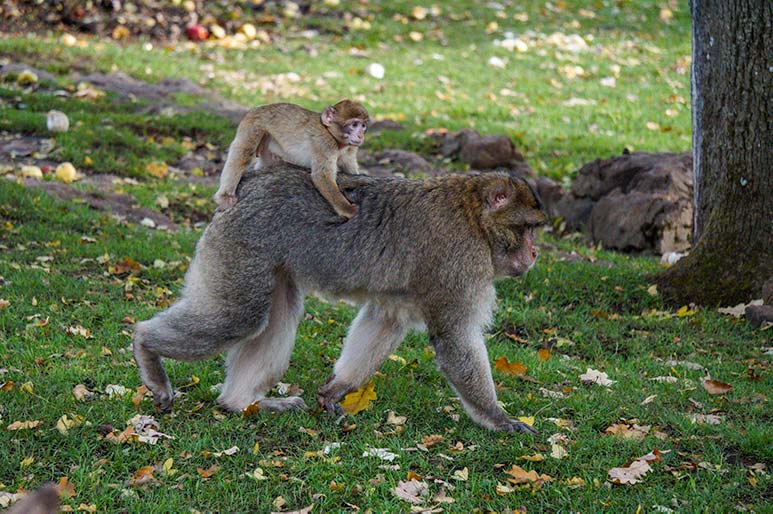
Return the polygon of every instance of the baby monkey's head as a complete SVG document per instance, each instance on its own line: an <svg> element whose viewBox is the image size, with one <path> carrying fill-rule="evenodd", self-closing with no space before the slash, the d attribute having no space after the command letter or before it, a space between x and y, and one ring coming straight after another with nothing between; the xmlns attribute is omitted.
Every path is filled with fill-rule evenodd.
<svg viewBox="0 0 773 514"><path fill-rule="evenodd" d="M365 134L369 121L369 116L368 112L360 103L347 99L325 108L321 115L322 124L328 129L338 142L340 146L360 146L364 141Z"/></svg>

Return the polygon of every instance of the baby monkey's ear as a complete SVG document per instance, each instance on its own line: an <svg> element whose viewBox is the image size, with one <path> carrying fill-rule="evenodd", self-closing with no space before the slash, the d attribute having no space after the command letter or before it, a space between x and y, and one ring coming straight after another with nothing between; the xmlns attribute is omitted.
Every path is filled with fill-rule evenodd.
<svg viewBox="0 0 773 514"><path fill-rule="evenodd" d="M325 108L321 114L321 120L322 124L326 127L330 127L334 120L336 113L335 107L331 105Z"/></svg>
<svg viewBox="0 0 773 514"><path fill-rule="evenodd" d="M483 200L485 204L485 210L489 212L499 211L509 205L513 199L514 193L513 189L506 179L498 177L494 178L492 175L490 182L485 185L483 189Z"/></svg>

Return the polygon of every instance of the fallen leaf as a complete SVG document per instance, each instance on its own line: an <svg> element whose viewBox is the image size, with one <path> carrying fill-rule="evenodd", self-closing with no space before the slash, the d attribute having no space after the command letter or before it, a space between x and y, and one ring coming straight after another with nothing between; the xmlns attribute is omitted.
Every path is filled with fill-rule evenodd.
<svg viewBox="0 0 773 514"><path fill-rule="evenodd" d="M543 349L538 350L538 356L540 361L542 362L546 361L550 358L551 354L550 349L543 348Z"/></svg>
<svg viewBox="0 0 773 514"><path fill-rule="evenodd" d="M8 425L7 430L25 430L34 428L41 424L41 420L35 420L33 421L16 421Z"/></svg>
<svg viewBox="0 0 773 514"><path fill-rule="evenodd" d="M650 395L642 401L640 405L645 405L650 403L658 396L656 395Z"/></svg>
<svg viewBox="0 0 773 514"><path fill-rule="evenodd" d="M212 477L221 467L217 465L213 465L206 469L199 467L197 469L198 474L204 479L208 479Z"/></svg>
<svg viewBox="0 0 773 514"><path fill-rule="evenodd" d="M23 391L29 394L34 394L34 386L33 382L29 381L22 383L21 388Z"/></svg>
<svg viewBox="0 0 773 514"><path fill-rule="evenodd" d="M135 406L139 406L139 404L144 397L145 397L148 392L148 388L143 384L136 389L136 393L134 397L132 398L132 402Z"/></svg>
<svg viewBox="0 0 773 514"><path fill-rule="evenodd" d="M232 447L227 449L220 452L215 452L211 454L215 457L228 456L229 456L233 455L239 451L239 447L238 446L234 446Z"/></svg>
<svg viewBox="0 0 773 514"><path fill-rule="evenodd" d="M176 469L172 469L174 462L173 458L168 458L163 462L162 466L161 471L165 474L170 476L176 473Z"/></svg>
<svg viewBox="0 0 773 514"><path fill-rule="evenodd" d="M580 379L582 383L587 384L596 384L604 386L609 387L617 381L609 380L607 373L598 371L588 367L585 374L580 375Z"/></svg>
<svg viewBox="0 0 773 514"><path fill-rule="evenodd" d="M644 439L650 430L651 426L647 425L642 426L635 424L631 425L625 424L614 424L607 428L604 433L624 439L631 439L640 441Z"/></svg>
<svg viewBox="0 0 773 514"><path fill-rule="evenodd" d="M134 487L141 486L155 480L154 473L156 469L152 466L144 466L137 470L134 475L130 480L129 484Z"/></svg>
<svg viewBox="0 0 773 514"><path fill-rule="evenodd" d="M393 411L389 410L387 418L386 423L397 426L401 426L405 424L407 420L407 416L397 416Z"/></svg>
<svg viewBox="0 0 773 514"><path fill-rule="evenodd" d="M469 471L467 467L465 467L461 470L457 470L453 472L452 477L454 480L463 481L467 481L469 476Z"/></svg>
<svg viewBox="0 0 773 514"><path fill-rule="evenodd" d="M717 309L718 313L730 315L736 318L740 318L745 316L745 311L746 307L751 306L758 306L763 304L763 300L761 299L751 301L747 304L741 303L736 305L732 307L722 307Z"/></svg>
<svg viewBox="0 0 773 514"><path fill-rule="evenodd" d="M69 478L66 476L59 478L58 482L56 486L56 490L59 495L61 499L67 499L71 498L76 495L73 484L69 482Z"/></svg>
<svg viewBox="0 0 773 514"><path fill-rule="evenodd" d="M582 487L586 485L586 482L581 478L576 476L566 480L566 484L571 488L577 488Z"/></svg>
<svg viewBox="0 0 773 514"><path fill-rule="evenodd" d="M393 453L387 448L370 448L364 452L363 451L362 457L377 457L383 460L392 461L400 456L394 453Z"/></svg>
<svg viewBox="0 0 773 514"><path fill-rule="evenodd" d="M259 400L256 400L247 406L242 410L242 414L244 418L249 418L254 416L260 412Z"/></svg>
<svg viewBox="0 0 773 514"><path fill-rule="evenodd" d="M263 469L259 467L257 467L254 471L250 472L246 472L245 475L246 476L255 480L259 481L268 480L268 478L264 473Z"/></svg>
<svg viewBox="0 0 773 514"><path fill-rule="evenodd" d="M5 392L9 392L13 389L14 383L14 381L10 380L6 380L8 381L0 382L0 391Z"/></svg>
<svg viewBox="0 0 773 514"><path fill-rule="evenodd" d="M653 469L646 460L636 460L626 466L610 469L608 472L608 479L615 484L635 484L641 482L643 477Z"/></svg>
<svg viewBox="0 0 773 514"><path fill-rule="evenodd" d="M504 484L498 482L496 487L495 490L496 494L501 495L505 495L511 493L515 491L515 488L512 487L508 485Z"/></svg>
<svg viewBox="0 0 773 514"><path fill-rule="evenodd" d="M729 384L707 378L703 380L702 384L705 390L710 394L715 395L719 395L728 393L732 391L732 386Z"/></svg>
<svg viewBox="0 0 773 514"><path fill-rule="evenodd" d="M693 423L714 425L718 425L725 419L721 416L710 414L706 415L702 414L686 414L687 418Z"/></svg>
<svg viewBox="0 0 773 514"><path fill-rule="evenodd" d="M82 384L77 384L73 389L72 393L76 399L76 400L81 401L85 401L94 397L94 393L89 390L86 386Z"/></svg>
<svg viewBox="0 0 773 514"><path fill-rule="evenodd" d="M550 457L557 459L562 459L568 456L568 451L562 446L558 444L551 444L551 452Z"/></svg>
<svg viewBox="0 0 773 514"><path fill-rule="evenodd" d="M276 509L281 510L285 507L286 507L287 503L285 499L280 495L281 496L277 496L273 501L272 504Z"/></svg>
<svg viewBox="0 0 773 514"><path fill-rule="evenodd" d="M149 174L155 177L160 178L165 178L169 173L167 164L163 162L149 162L145 167L145 171Z"/></svg>
<svg viewBox="0 0 773 514"><path fill-rule="evenodd" d="M374 389L373 381L369 381L369 382L354 392L347 394L340 404L344 411L350 414L356 414L371 407L371 402L377 399L377 396Z"/></svg>
<svg viewBox="0 0 773 514"><path fill-rule="evenodd" d="M426 447L430 447L438 444L443 441L443 436L438 434L433 434L422 437L422 444Z"/></svg>
<svg viewBox="0 0 773 514"><path fill-rule="evenodd" d="M494 368L505 373L512 375L520 376L525 375L528 368L519 361L513 363L509 362L505 356L501 356L494 361Z"/></svg>
<svg viewBox="0 0 773 514"><path fill-rule="evenodd" d="M114 384L110 384L106 386L105 391L108 395L109 398L120 397L124 396L128 393L128 389L121 385Z"/></svg>
<svg viewBox="0 0 773 514"><path fill-rule="evenodd" d="M412 504L417 504L424 503L425 499L429 492L428 485L426 482L414 480L408 481L399 481L396 487L391 490L393 494L399 498Z"/></svg>
<svg viewBox="0 0 773 514"><path fill-rule="evenodd" d="M535 470L527 471L517 465L513 465L510 470L505 471L505 474L512 476L507 480L514 484L523 484L527 483L536 484L540 484L544 482L552 482L554 478L544 474L540 475Z"/></svg>
<svg viewBox="0 0 773 514"><path fill-rule="evenodd" d="M73 415L72 419L66 415L62 415L59 419L56 424L56 429L63 435L67 435L70 428L76 427L82 425L84 420L83 416L77 415Z"/></svg>
<svg viewBox="0 0 773 514"><path fill-rule="evenodd" d="M519 457L519 460L524 460L532 462L540 462L545 460L545 458L542 454L538 453L539 454L530 455L526 455Z"/></svg>

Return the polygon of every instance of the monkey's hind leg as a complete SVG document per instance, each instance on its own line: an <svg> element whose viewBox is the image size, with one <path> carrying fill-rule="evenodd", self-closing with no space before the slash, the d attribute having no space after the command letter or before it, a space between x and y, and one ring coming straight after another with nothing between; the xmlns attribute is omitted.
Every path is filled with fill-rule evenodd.
<svg viewBox="0 0 773 514"><path fill-rule="evenodd" d="M220 178L219 187L213 198L219 207L226 208L232 207L236 202L236 191L243 174L252 162L253 158L258 154L259 149L267 147L269 135L266 131L255 127L249 115L240 124L235 137L229 148L227 158Z"/></svg>
<svg viewBox="0 0 773 514"><path fill-rule="evenodd" d="M263 330L246 337L229 351L226 358L226 377L218 402L227 409L233 411L240 411L258 399L260 409L272 411L304 410L308 407L300 397L275 398L265 398L266 393L279 381L287 370L294 345L297 326L303 313L303 296L289 278L281 275L277 279L276 286L272 294L272 303L267 326Z"/></svg>
<svg viewBox="0 0 773 514"><path fill-rule="evenodd" d="M359 388L371 377L384 361L404 339L409 327L408 314L398 310L391 312L372 302L368 302L362 308L353 322L346 337L341 354L334 367L333 373L324 386L320 388L317 400L319 405L323 407L330 413L337 413L340 409L338 403L346 394Z"/></svg>

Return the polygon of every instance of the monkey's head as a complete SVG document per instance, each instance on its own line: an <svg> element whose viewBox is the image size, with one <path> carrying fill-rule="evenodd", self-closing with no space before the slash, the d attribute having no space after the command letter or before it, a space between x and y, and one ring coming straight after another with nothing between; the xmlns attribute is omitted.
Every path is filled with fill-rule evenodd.
<svg viewBox="0 0 773 514"><path fill-rule="evenodd" d="M322 124L328 129L335 138L341 147L350 146L359 146L363 143L369 120L369 113L360 103L349 100L342 100L336 104L326 107L321 115Z"/></svg>
<svg viewBox="0 0 773 514"><path fill-rule="evenodd" d="M526 181L521 178L495 173L481 175L482 184L481 189L482 210L480 224L491 248L494 270L497 276L518 276L529 270L534 264L538 254L533 241L535 229L546 222L547 217L543 211L542 204L536 193Z"/></svg>

